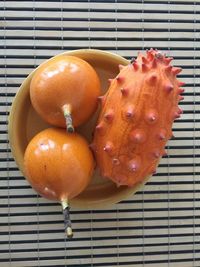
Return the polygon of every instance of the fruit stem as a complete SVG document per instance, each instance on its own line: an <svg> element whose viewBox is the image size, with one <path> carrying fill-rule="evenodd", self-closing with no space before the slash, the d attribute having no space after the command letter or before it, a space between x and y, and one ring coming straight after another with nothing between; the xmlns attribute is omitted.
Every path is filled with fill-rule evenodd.
<svg viewBox="0 0 200 267"><path fill-rule="evenodd" d="M69 104L65 104L65 106L64 104L62 108L64 115L64 116L66 120L66 128L67 132L72 133L74 132L74 129L72 121L71 110L71 105Z"/></svg>
<svg viewBox="0 0 200 267"><path fill-rule="evenodd" d="M67 235L68 238L72 238L73 236L73 232L71 227L70 212L70 208L67 200L63 201L61 203L63 209L64 221L65 231Z"/></svg>

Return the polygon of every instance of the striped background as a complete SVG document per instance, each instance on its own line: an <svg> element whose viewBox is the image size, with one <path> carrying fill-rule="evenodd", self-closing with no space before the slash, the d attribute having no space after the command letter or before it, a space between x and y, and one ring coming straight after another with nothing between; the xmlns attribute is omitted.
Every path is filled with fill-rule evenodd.
<svg viewBox="0 0 200 267"><path fill-rule="evenodd" d="M76 267L81 266L110 266L187 267L200 267L200 109L200 1L130 0L118 0L40 1L8 1L0 1L0 170L0 266L58 266ZM174 123L175 138L169 142L167 148L169 156L162 159L158 171L141 192L131 198L116 205L109 209L95 211L73 210L72 215L75 238L71 241L65 240L63 233L63 219L59 205L38 197L19 172L10 152L7 133L7 117L13 98L23 80L31 71L35 67L46 59L63 51L88 47L101 49L107 51L115 52L129 59L137 54L138 50L154 47L159 49L174 57L174 64L183 68L180 79L186 83L185 99L180 105L184 112L182 118Z"/></svg>

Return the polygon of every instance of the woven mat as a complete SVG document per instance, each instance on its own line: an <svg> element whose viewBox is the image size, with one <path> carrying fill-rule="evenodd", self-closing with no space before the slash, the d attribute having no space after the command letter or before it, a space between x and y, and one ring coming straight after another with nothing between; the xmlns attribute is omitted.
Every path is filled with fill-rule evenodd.
<svg viewBox="0 0 200 267"><path fill-rule="evenodd" d="M44 1L0 1L0 100L0 254L0 266L5 267L46 266L65 267L91 266L162 267L200 267L200 101L200 1L130 0L116 0ZM173 64L184 68L179 78L186 83L184 101L179 105L184 111L183 117L175 122L173 129L176 138L168 142L167 149L169 155L160 162L157 174L152 177L144 189L129 199L118 204L109 209L94 211L72 210L72 217L75 236L71 241L65 239L63 232L63 220L60 206L37 196L20 173L14 161L8 144L7 125L8 113L15 94L23 80L35 67L46 59L61 52L81 48L95 48L117 53L129 59L137 55L137 50L144 50L152 47L157 48L168 55L174 57Z"/></svg>

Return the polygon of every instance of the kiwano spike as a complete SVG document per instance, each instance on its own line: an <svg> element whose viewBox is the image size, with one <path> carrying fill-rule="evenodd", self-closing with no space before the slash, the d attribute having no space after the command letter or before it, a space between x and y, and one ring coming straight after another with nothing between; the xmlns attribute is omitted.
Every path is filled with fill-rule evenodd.
<svg viewBox="0 0 200 267"><path fill-rule="evenodd" d="M123 96L128 96L129 91L128 88L122 88L120 89Z"/></svg>
<svg viewBox="0 0 200 267"><path fill-rule="evenodd" d="M148 60L151 61L152 61L154 57L152 52L151 49L146 51L147 57Z"/></svg>
<svg viewBox="0 0 200 267"><path fill-rule="evenodd" d="M99 124L99 125L96 126L96 130L98 130L98 131L103 129L103 126Z"/></svg>
<svg viewBox="0 0 200 267"><path fill-rule="evenodd" d="M178 98L179 102L185 99L184 98L183 96L179 96Z"/></svg>
<svg viewBox="0 0 200 267"><path fill-rule="evenodd" d="M134 110L134 106L132 105L127 105L122 112L122 118L126 117L124 118L128 119L132 119L134 116L135 111Z"/></svg>
<svg viewBox="0 0 200 267"><path fill-rule="evenodd" d="M166 84L164 87L164 88L167 92L171 92L173 89L174 88L172 84Z"/></svg>
<svg viewBox="0 0 200 267"><path fill-rule="evenodd" d="M151 85L155 85L155 84L157 80L157 75L156 74L152 74L149 78L148 81Z"/></svg>
<svg viewBox="0 0 200 267"><path fill-rule="evenodd" d="M131 164L133 165L129 166L130 171L135 172L136 170L136 165L135 164Z"/></svg>
<svg viewBox="0 0 200 267"><path fill-rule="evenodd" d="M154 158L158 158L157 159L160 157L160 153L158 151L154 151L153 154Z"/></svg>
<svg viewBox="0 0 200 267"><path fill-rule="evenodd" d="M94 153L95 149L95 145L96 144L92 143L90 145L89 143L89 147Z"/></svg>
<svg viewBox="0 0 200 267"><path fill-rule="evenodd" d="M134 62L133 65L134 70L136 71L140 68L139 67L138 63Z"/></svg>
<svg viewBox="0 0 200 267"><path fill-rule="evenodd" d="M119 165L120 163L119 159L115 158L113 158L112 161L114 165Z"/></svg>
<svg viewBox="0 0 200 267"><path fill-rule="evenodd" d="M177 111L179 114L183 114L183 110L182 109L178 107Z"/></svg>
<svg viewBox="0 0 200 267"><path fill-rule="evenodd" d="M117 76L116 78L117 82L121 83L122 82L124 81L124 77L120 76Z"/></svg>
<svg viewBox="0 0 200 267"><path fill-rule="evenodd" d="M172 67L172 72L174 75L178 75L182 70L182 68L174 67L173 69Z"/></svg>
<svg viewBox="0 0 200 267"><path fill-rule="evenodd" d="M105 125L104 127L103 122L100 122L96 127L96 131L100 133L103 133L105 128Z"/></svg>
<svg viewBox="0 0 200 267"><path fill-rule="evenodd" d="M179 88L178 90L178 94L180 94L184 93L185 90L183 88Z"/></svg>
<svg viewBox="0 0 200 267"><path fill-rule="evenodd" d="M167 57L169 58L165 58L164 60L167 65L173 60L173 57Z"/></svg>
<svg viewBox="0 0 200 267"><path fill-rule="evenodd" d="M146 56L142 56L142 61L144 64L148 64L148 60L144 57Z"/></svg>
<svg viewBox="0 0 200 267"><path fill-rule="evenodd" d="M162 141L166 139L166 134L162 131L161 130L158 136L160 141L161 140Z"/></svg>
<svg viewBox="0 0 200 267"><path fill-rule="evenodd" d="M174 119L180 118L180 113L176 112L174 114Z"/></svg>
<svg viewBox="0 0 200 267"><path fill-rule="evenodd" d="M156 68L157 66L157 61L155 57L152 61L152 68Z"/></svg>
<svg viewBox="0 0 200 267"><path fill-rule="evenodd" d="M170 137L170 139L176 138L175 137L174 135L173 132L171 132Z"/></svg>
<svg viewBox="0 0 200 267"><path fill-rule="evenodd" d="M112 109L108 110L104 115L104 119L105 118L108 123L109 121L109 123L113 121L114 117L114 111Z"/></svg>
<svg viewBox="0 0 200 267"><path fill-rule="evenodd" d="M119 186L124 185L131 187L135 187L137 183L143 183L146 177L155 172L161 156L165 155L164 149L166 144L172 133L172 124L175 118L179 117L182 112L178 107L178 103L180 99L181 87L184 84L176 78L177 69L170 65L172 59L165 56L160 52L152 49L145 53L145 57L140 53L137 59L130 65L124 66L122 71L116 77L123 77L122 84L118 81L113 81L105 95L105 103L101 108L99 116L97 129L94 134L95 156L100 172L104 174ZM113 123L109 124L107 120L110 118L108 114L108 110L113 110L114 118ZM128 88L128 93L125 98L126 93L125 88ZM114 147L112 151L111 147L111 143Z"/></svg>
<svg viewBox="0 0 200 267"><path fill-rule="evenodd" d="M103 149L105 152L110 153L113 151L113 146L112 142L107 142Z"/></svg>
<svg viewBox="0 0 200 267"><path fill-rule="evenodd" d="M136 172L139 168L138 164L136 160L130 160L128 163L128 169L132 172Z"/></svg>
<svg viewBox="0 0 200 267"><path fill-rule="evenodd" d="M134 116L134 112L131 110L127 110L126 113L126 117L129 119L133 117Z"/></svg>
<svg viewBox="0 0 200 267"><path fill-rule="evenodd" d="M168 75L169 72L170 74L172 70L172 66L168 65L170 66L165 67L165 71Z"/></svg>
<svg viewBox="0 0 200 267"><path fill-rule="evenodd" d="M148 68L146 64L142 63L142 72L147 72L148 70Z"/></svg>
<svg viewBox="0 0 200 267"><path fill-rule="evenodd" d="M180 87L185 85L185 82L178 81L178 86L180 86Z"/></svg>
<svg viewBox="0 0 200 267"><path fill-rule="evenodd" d="M154 110L149 110L146 114L146 120L148 123L153 124L157 122L158 118L158 113Z"/></svg>
<svg viewBox="0 0 200 267"><path fill-rule="evenodd" d="M133 143L139 144L143 143L145 141L146 137L142 130L134 130L136 131L132 131L130 134L130 141L135 142Z"/></svg>
<svg viewBox="0 0 200 267"><path fill-rule="evenodd" d="M168 151L164 150L163 149L162 156L167 156L167 152Z"/></svg>
<svg viewBox="0 0 200 267"><path fill-rule="evenodd" d="M148 118L150 122L154 122L156 119L156 117L154 115L150 114Z"/></svg>
<svg viewBox="0 0 200 267"><path fill-rule="evenodd" d="M165 56L165 54L161 53L163 52L157 51L157 54L156 52L155 56L158 60L163 61L163 59Z"/></svg>

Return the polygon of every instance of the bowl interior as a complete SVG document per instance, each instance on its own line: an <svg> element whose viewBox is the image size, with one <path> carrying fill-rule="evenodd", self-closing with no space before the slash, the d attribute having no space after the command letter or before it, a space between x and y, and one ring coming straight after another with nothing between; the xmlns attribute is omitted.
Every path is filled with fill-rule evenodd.
<svg viewBox="0 0 200 267"><path fill-rule="evenodd" d="M15 159L19 168L23 174L23 158L26 147L31 138L39 132L50 126L42 120L36 113L31 104L29 94L29 86L34 73L34 70L25 80L21 86L14 100L10 114L9 121L9 135L11 148ZM86 189L85 191L71 201L71 205L80 208L94 208L103 207L107 205L113 204L127 197L135 191L137 190L137 187L133 188L121 187L117 188L116 185L109 180L100 176L98 169L96 168L92 181ZM100 78L102 91L103 95L109 86L108 79L116 76L119 71L118 64L126 65L129 64L127 60L117 55L102 51L89 49L87 50L78 50L62 53L65 55L73 55L81 58L85 60L93 66ZM77 132L81 133L87 139L90 144L93 132L99 111L99 108L97 111L87 123L77 128Z"/></svg>

